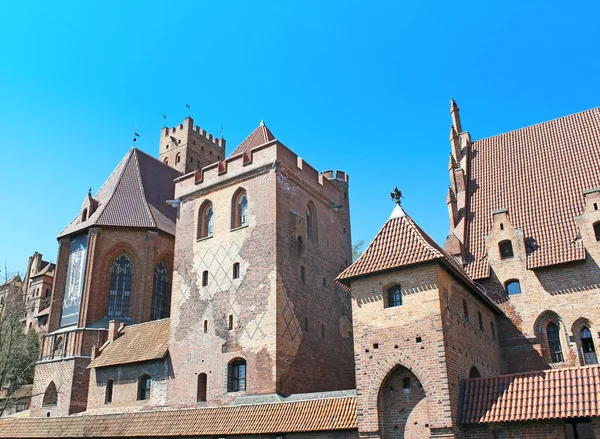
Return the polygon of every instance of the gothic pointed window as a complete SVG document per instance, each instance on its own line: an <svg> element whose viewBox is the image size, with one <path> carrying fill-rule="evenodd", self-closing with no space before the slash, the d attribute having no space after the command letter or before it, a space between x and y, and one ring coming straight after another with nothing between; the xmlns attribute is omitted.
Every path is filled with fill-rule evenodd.
<svg viewBox="0 0 600 439"><path fill-rule="evenodd" d="M548 344L550 351L550 357L552 363L563 362L564 360L560 338L559 328L554 322L550 322L547 327L547 332Z"/></svg>
<svg viewBox="0 0 600 439"><path fill-rule="evenodd" d="M239 188L235 193L232 199L232 218L231 227L232 229L248 225L248 200L245 189Z"/></svg>
<svg viewBox="0 0 600 439"><path fill-rule="evenodd" d="M169 316L170 307L169 274L166 264L161 260L155 267L154 271L153 288L150 320L155 320L165 318Z"/></svg>
<svg viewBox="0 0 600 439"><path fill-rule="evenodd" d="M587 327L583 327L581 331L581 346L583 353L584 361L586 365L596 364L598 363L591 331Z"/></svg>
<svg viewBox="0 0 600 439"><path fill-rule="evenodd" d="M45 406L53 406L57 405L58 394L57 389L55 384L52 380L47 387L43 397L43 400L42 405Z"/></svg>
<svg viewBox="0 0 600 439"><path fill-rule="evenodd" d="M129 310L132 278L133 274L133 264L130 258L126 254L122 254L116 258L111 267L111 271L109 297L107 317L129 317Z"/></svg>
<svg viewBox="0 0 600 439"><path fill-rule="evenodd" d="M213 236L213 208L212 204L209 200L205 200L201 206L198 215L198 220L197 239L199 239Z"/></svg>

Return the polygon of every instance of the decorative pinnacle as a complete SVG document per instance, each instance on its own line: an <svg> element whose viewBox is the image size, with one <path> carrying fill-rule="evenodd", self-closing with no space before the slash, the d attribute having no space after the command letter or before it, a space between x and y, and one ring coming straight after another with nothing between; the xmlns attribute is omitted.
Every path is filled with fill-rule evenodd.
<svg viewBox="0 0 600 439"><path fill-rule="evenodd" d="M92 189L90 185L88 192L88 196L89 194L91 197Z"/></svg>
<svg viewBox="0 0 600 439"><path fill-rule="evenodd" d="M395 187L391 193L390 196L391 194L392 201L396 203L399 206L401 206L401 198L403 198L401 191L396 187Z"/></svg>
<svg viewBox="0 0 600 439"><path fill-rule="evenodd" d="M265 126L264 119L262 120L261 121L259 125L260 127Z"/></svg>

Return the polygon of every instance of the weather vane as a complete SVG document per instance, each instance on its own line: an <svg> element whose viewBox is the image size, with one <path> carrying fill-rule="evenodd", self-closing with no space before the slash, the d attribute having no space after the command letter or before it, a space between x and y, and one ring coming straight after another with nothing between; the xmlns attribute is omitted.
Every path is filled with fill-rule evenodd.
<svg viewBox="0 0 600 439"><path fill-rule="evenodd" d="M393 201L399 206L401 205L401 198L403 198L402 193L396 186L391 193L392 194L390 194Z"/></svg>

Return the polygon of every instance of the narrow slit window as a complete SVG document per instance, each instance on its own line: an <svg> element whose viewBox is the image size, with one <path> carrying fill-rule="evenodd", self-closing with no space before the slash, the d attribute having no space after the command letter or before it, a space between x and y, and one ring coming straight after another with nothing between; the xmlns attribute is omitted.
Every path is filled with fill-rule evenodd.
<svg viewBox="0 0 600 439"><path fill-rule="evenodd" d="M203 402L207 401L207 375L206 373L202 373L198 375L197 392L197 402Z"/></svg>
<svg viewBox="0 0 600 439"><path fill-rule="evenodd" d="M467 301L463 299L463 308L464 320L469 323L470 319L468 307Z"/></svg>
<svg viewBox="0 0 600 439"><path fill-rule="evenodd" d="M204 320L203 328L203 332L206 333L207 333L208 329L208 321L206 320Z"/></svg>
<svg viewBox="0 0 600 439"><path fill-rule="evenodd" d="M484 332L484 328L483 319L482 315L480 311L478 311L478 318L479 328L481 332Z"/></svg>
<svg viewBox="0 0 600 439"><path fill-rule="evenodd" d="M113 394L113 386L114 382L111 378L106 382L105 395L105 404L109 404L112 402Z"/></svg>
<svg viewBox="0 0 600 439"><path fill-rule="evenodd" d="M202 286L207 286L208 284L208 271L204 270L202 274Z"/></svg>
<svg viewBox="0 0 600 439"><path fill-rule="evenodd" d="M238 279L240 276L240 264L237 262L233 264L233 279Z"/></svg>
<svg viewBox="0 0 600 439"><path fill-rule="evenodd" d="M596 240L599 241L600 241L600 222L598 222L594 224L593 229L594 227L594 232Z"/></svg>
<svg viewBox="0 0 600 439"><path fill-rule="evenodd" d="M228 330L233 330L233 315L229 315L228 320Z"/></svg>
<svg viewBox="0 0 600 439"><path fill-rule="evenodd" d="M411 381L409 377L407 377L403 379L403 390L410 390L411 388Z"/></svg>

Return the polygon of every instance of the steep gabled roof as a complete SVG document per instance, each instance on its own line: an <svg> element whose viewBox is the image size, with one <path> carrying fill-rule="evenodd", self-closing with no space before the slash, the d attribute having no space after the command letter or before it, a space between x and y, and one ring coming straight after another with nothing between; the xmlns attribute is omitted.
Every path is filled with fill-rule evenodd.
<svg viewBox="0 0 600 439"><path fill-rule="evenodd" d="M82 223L80 214L60 233L59 238L96 225L129 227L156 228L174 236L175 228L176 210L166 204L166 200L174 198L174 180L180 175L177 171L136 148L131 148L94 197L98 204L97 209Z"/></svg>
<svg viewBox="0 0 600 439"><path fill-rule="evenodd" d="M256 147L262 145L271 141L276 140L275 136L272 133L266 126L262 120L260 124L229 156L231 157L247 152Z"/></svg>
<svg viewBox="0 0 600 439"><path fill-rule="evenodd" d="M391 216L367 248L356 261L339 275L336 280L344 285L349 286L352 279L377 273L431 261L438 261L457 276L465 283L485 302L495 310L499 311L498 307L474 283L454 257L450 255L416 224L413 220L400 206L396 206Z"/></svg>
<svg viewBox="0 0 600 439"><path fill-rule="evenodd" d="M170 328L170 318L135 325L127 326L120 331L118 338L104 347L96 358L92 361L88 367L102 367L156 360L164 358L168 351Z"/></svg>
<svg viewBox="0 0 600 439"><path fill-rule="evenodd" d="M548 419L590 417L600 416L600 365L574 367L483 378L466 379L463 386L459 411L459 423L486 423L543 420Z"/></svg>
<svg viewBox="0 0 600 439"><path fill-rule="evenodd" d="M578 229L574 218L583 213L584 205L584 191L600 187L600 107L589 110L482 140L478 140L472 143L470 154L470 180L468 186L468 217L466 244L467 249L466 270L475 279L489 277L489 267L484 239L491 229L493 221L492 212L499 209L505 209L514 228L522 229L528 250L526 262L527 268L531 269L585 259L585 250L578 236Z"/></svg>

